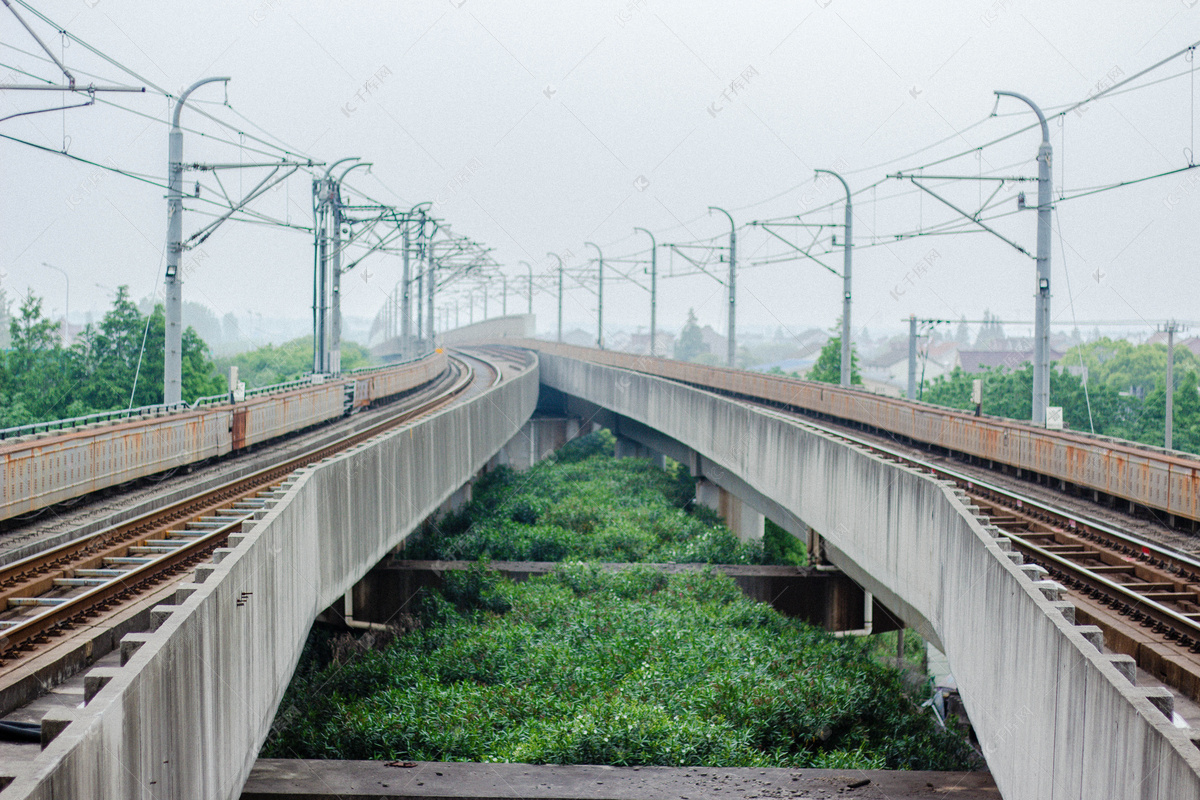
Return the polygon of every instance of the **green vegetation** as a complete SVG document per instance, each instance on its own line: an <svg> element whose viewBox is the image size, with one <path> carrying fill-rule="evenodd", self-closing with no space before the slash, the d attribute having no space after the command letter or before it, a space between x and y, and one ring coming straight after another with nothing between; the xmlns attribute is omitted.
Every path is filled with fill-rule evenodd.
<svg viewBox="0 0 1200 800"><path fill-rule="evenodd" d="M571 563L552 574L517 584L498 580L481 568L448 575L444 593L427 595L419 604L420 628L342 665L316 656L323 649L315 636L285 697L263 753L264 757L524 762L562 764L760 766L855 768L964 769L971 765L971 750L959 736L940 729L904 690L901 673L869 657L870 644L851 637L838 638L744 598L731 579L708 571L668 577L645 566L604 574L593 565Z"/></svg>
<svg viewBox="0 0 1200 800"><path fill-rule="evenodd" d="M687 320L675 345L674 358L683 361L696 361L699 356L709 354L710 350L708 345L704 342L701 330L693 308L689 308Z"/></svg>
<svg viewBox="0 0 1200 800"><path fill-rule="evenodd" d="M277 347L269 344L253 350L217 359L216 364L222 374L228 375L229 367L235 365L239 367L239 380L245 382L248 388L259 388L299 378L312 371L313 357L313 340L311 336L305 336L287 342ZM354 342L343 341L341 347L341 365L343 370L351 370L372 364L368 349Z"/></svg>
<svg viewBox="0 0 1200 800"><path fill-rule="evenodd" d="M1073 348L1056 366L1077 367L1081 358L1089 376L1086 394L1082 379L1057 368L1051 370L1050 404L1063 407L1064 421L1069 428L1084 431L1161 446L1164 442L1166 347L1160 344L1134 345L1128 342L1103 339ZM959 368L926 384L922 400L951 408L970 409L972 379L983 379L983 413L1024 420L1031 416L1032 366L1028 364L1014 371L1001 368L972 376ZM1173 447L1193 453L1200 452L1200 377L1200 361L1186 348L1176 347Z"/></svg>
<svg viewBox="0 0 1200 800"><path fill-rule="evenodd" d="M19 311L10 321L11 349L4 353L0 372L0 428L83 415L94 412L161 403L165 326L163 306L156 306L147 319L129 299L127 287L120 287L113 305L97 325L89 325L67 349L62 346L61 325L43 317L42 300L30 294L23 299ZM226 380L215 371L207 346L190 327L183 333L182 395L186 401L226 391Z"/></svg>
<svg viewBox="0 0 1200 800"><path fill-rule="evenodd" d="M841 379L841 336L834 336L823 346L814 365L805 377L810 380L839 384ZM862 385L862 379L859 371L857 349L851 344L851 385Z"/></svg>
<svg viewBox="0 0 1200 800"><path fill-rule="evenodd" d="M489 473L474 484L473 500L456 513L443 517L405 551L409 558L474 560L478 559L552 561L572 559L608 561L705 563L805 563L804 545L774 525L762 542L740 543L712 510L694 503L695 483L686 470L676 463L664 472L645 459L614 459L612 434L602 430L566 445L552 458L519 475L504 467Z"/></svg>

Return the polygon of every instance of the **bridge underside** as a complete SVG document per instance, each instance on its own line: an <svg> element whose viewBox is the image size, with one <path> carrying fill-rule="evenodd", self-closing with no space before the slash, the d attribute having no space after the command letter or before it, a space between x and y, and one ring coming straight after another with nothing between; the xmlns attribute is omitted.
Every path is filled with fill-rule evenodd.
<svg viewBox="0 0 1200 800"><path fill-rule="evenodd" d="M559 402L569 413L604 424L624 438L677 459L795 534L814 528L827 546L827 557L946 653L993 775L1005 798L1111 797L1170 798L1200 795L1200 751L1156 706L1160 691L1132 685L1121 658L1098 650L1096 631L1074 625L1073 606L1061 601L1061 591L1038 567L1021 565L999 530L989 526L953 487L840 440L792 416L738 402L676 382L554 353L555 345L539 347L542 402Z"/></svg>
<svg viewBox="0 0 1200 800"><path fill-rule="evenodd" d="M611 427L630 448L646 448L676 458L717 487L796 534L819 530L828 558L946 652L997 784L1006 798L1133 797L1166 800L1200 796L1200 752L1157 708L1155 691L1133 686L1118 659L1097 650L1095 632L1073 625L1073 609L1036 567L1020 565L998 530L988 526L953 488L838 439L798 419L649 375L542 351L539 364L480 394L296 474L263 517L177 592L175 604L154 610L153 632L125 637L123 667L89 673L89 701L44 727L56 734L30 773L18 776L3 797L237 797L274 719L312 621L491 460L534 461L551 443L517 435L540 402Z"/></svg>

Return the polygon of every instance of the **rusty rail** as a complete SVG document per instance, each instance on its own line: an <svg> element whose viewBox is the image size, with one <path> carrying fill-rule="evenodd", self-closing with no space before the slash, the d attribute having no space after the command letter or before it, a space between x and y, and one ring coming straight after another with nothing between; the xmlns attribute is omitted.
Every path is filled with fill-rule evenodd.
<svg viewBox="0 0 1200 800"><path fill-rule="evenodd" d="M421 392L414 405L365 429L185 499L137 519L79 538L0 568L0 599L6 600L35 583L53 583L53 577L67 577L82 565L138 545L168 527L227 506L278 484L297 469L319 461L420 416L431 413L457 399L478 377L467 362L454 358L444 377ZM120 599L133 595L204 558L221 545L253 514L244 514L239 518L201 535L148 562L125 571L105 583L86 590L0 631L0 661L13 658L16 651L27 651L78 622L101 613Z"/></svg>

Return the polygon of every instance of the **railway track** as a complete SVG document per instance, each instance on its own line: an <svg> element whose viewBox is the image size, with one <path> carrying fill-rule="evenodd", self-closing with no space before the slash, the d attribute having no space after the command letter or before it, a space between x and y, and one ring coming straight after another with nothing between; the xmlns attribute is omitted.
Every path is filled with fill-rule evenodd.
<svg viewBox="0 0 1200 800"><path fill-rule="evenodd" d="M316 463L399 425L443 407L467 392L480 375L462 358L450 358L450 370L400 403L399 411L372 426L116 526L82 537L0 568L0 668L22 660L60 636L203 561L259 511L295 470ZM499 378L499 370L488 364L494 380Z"/></svg>
<svg viewBox="0 0 1200 800"><path fill-rule="evenodd" d="M1055 507L1015 490L916 457L844 431L816 424L803 414L763 405L763 409L785 416L893 461L925 472L953 484L967 495L988 523L1007 537L1026 562L1035 564L1066 589L1065 597L1076 607L1076 622L1100 626L1109 649L1132 656L1139 665L1193 700L1200 701L1200 560L1079 513Z"/></svg>

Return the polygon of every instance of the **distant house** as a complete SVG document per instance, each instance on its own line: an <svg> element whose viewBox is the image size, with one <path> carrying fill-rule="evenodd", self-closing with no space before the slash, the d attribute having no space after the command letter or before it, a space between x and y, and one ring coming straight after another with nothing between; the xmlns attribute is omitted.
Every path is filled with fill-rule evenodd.
<svg viewBox="0 0 1200 800"><path fill-rule="evenodd" d="M777 369L785 373L796 373L803 376L810 370L815 363L815 357L802 357L798 358L790 358L770 363L756 365L750 368L755 371L768 372Z"/></svg>
<svg viewBox="0 0 1200 800"><path fill-rule="evenodd" d="M908 358L907 341L903 347L895 347L882 354L861 363L861 370L865 380L869 380L902 390L907 389L908 369ZM958 344L951 340L919 345L917 357L916 374L917 382L932 380L950 371L956 363Z"/></svg>
<svg viewBox="0 0 1200 800"><path fill-rule="evenodd" d="M708 348L708 352L719 355L723 358L727 350L727 339L723 336L715 331L710 325L706 325L701 328L701 336L704 343Z"/></svg>
<svg viewBox="0 0 1200 800"><path fill-rule="evenodd" d="M656 336L655 346L658 356L671 357L674 351L676 336L670 332L659 330ZM649 354L649 333L632 333L629 339L624 351L640 355Z"/></svg>
<svg viewBox="0 0 1200 800"><path fill-rule="evenodd" d="M563 343L573 345L587 347L596 347L596 333L593 331L585 331L577 328L572 330L564 331L563 336Z"/></svg>
<svg viewBox="0 0 1200 800"><path fill-rule="evenodd" d="M1024 364L1032 362L1033 354L1032 348L1024 350L959 350L955 366L960 367L968 374L976 374L1000 368L1012 371L1020 370ZM1054 362L1062 359L1063 353L1051 349L1050 354L1050 361Z"/></svg>
<svg viewBox="0 0 1200 800"><path fill-rule="evenodd" d="M1195 355L1200 356L1200 337L1190 337L1186 339L1176 338L1175 345L1178 349L1181 347L1189 350ZM1146 340L1146 344L1167 344L1167 333L1164 331L1157 331Z"/></svg>

